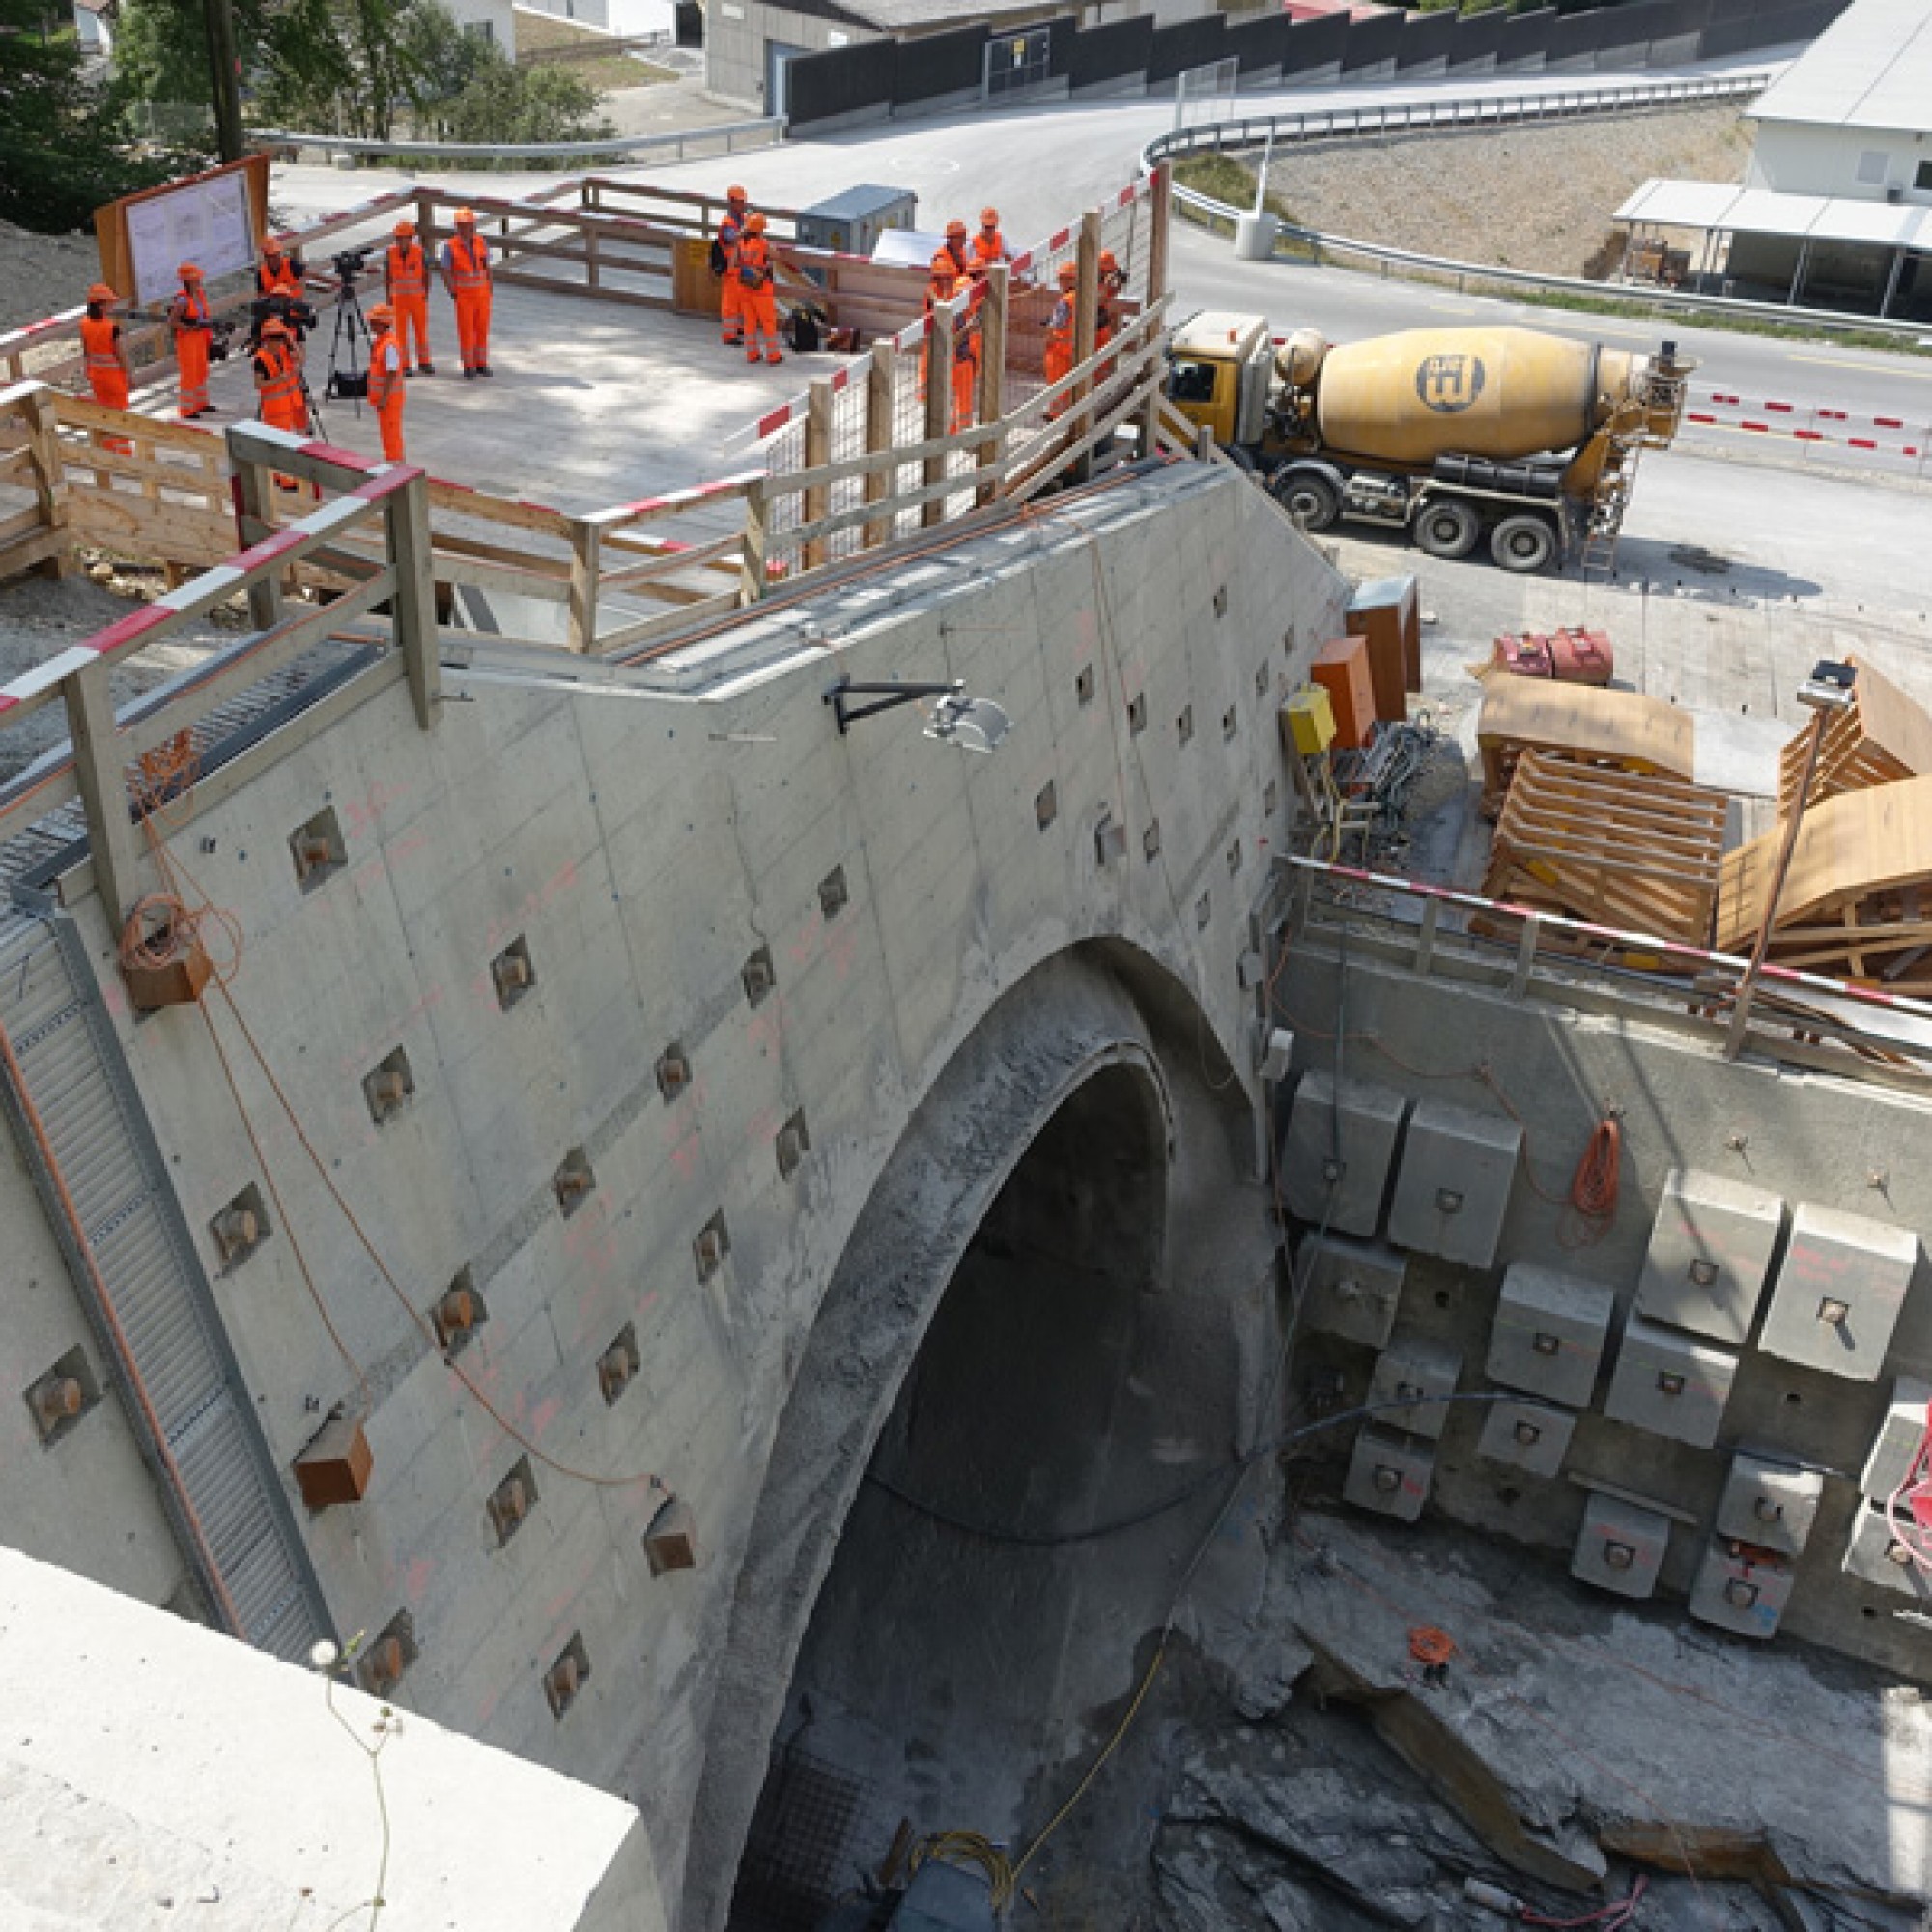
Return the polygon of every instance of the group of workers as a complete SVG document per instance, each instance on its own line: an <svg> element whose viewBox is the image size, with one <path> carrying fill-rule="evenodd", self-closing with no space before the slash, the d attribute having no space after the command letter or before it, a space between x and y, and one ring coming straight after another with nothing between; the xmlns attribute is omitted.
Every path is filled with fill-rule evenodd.
<svg viewBox="0 0 1932 1932"><path fill-rule="evenodd" d="M404 384L414 375L435 375L428 331L429 263L412 222L398 221L384 259L384 298L368 310L370 339L367 396L377 414L384 455L389 461L405 460ZM250 350L258 416L265 423L300 435L310 431L309 398L304 379L305 330L314 314L306 307L304 265L271 236L264 242L254 274ZM490 378L489 349L493 274L491 249L476 229L474 211L464 207L456 213L454 234L439 253L440 279L453 303L464 379ZM201 268L190 260L178 265L179 284L165 311L177 362L177 415L184 421L217 413L211 401L209 370L217 326ZM121 299L110 285L99 281L91 286L80 328L86 378L96 401L123 411L130 406L131 368L120 324L112 314ZM125 454L129 446L125 439L110 438L104 446Z"/></svg>

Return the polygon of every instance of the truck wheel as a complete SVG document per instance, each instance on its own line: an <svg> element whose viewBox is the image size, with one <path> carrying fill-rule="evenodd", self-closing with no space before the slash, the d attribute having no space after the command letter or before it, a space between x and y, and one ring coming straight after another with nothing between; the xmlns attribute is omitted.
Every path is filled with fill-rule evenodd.
<svg viewBox="0 0 1932 1932"><path fill-rule="evenodd" d="M1539 573L1548 565L1556 551L1556 533L1549 521L1541 515L1525 512L1504 518L1495 525L1491 534L1490 547L1492 560L1505 571L1523 574Z"/></svg>
<svg viewBox="0 0 1932 1932"><path fill-rule="evenodd" d="M1307 533L1326 530L1336 520L1339 513L1339 495L1327 478L1311 469L1291 469L1277 474L1270 487L1276 498L1299 528Z"/></svg>
<svg viewBox="0 0 1932 1932"><path fill-rule="evenodd" d="M1429 555L1447 560L1463 558L1475 547L1481 531L1480 520L1473 506L1460 498L1444 497L1428 501L1415 519L1413 533L1415 544Z"/></svg>

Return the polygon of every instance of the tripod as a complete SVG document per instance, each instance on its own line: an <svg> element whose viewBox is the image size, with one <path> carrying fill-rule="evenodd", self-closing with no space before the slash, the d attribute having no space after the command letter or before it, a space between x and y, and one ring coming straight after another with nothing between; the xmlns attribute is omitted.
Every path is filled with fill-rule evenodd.
<svg viewBox="0 0 1932 1932"><path fill-rule="evenodd" d="M328 374L325 391L329 397L355 401L358 409L368 387L367 357L374 341L356 293L354 276L346 273L340 277L335 307L335 321L330 345ZM362 344L362 365L358 367L357 333ZM337 366L346 358L346 367Z"/></svg>

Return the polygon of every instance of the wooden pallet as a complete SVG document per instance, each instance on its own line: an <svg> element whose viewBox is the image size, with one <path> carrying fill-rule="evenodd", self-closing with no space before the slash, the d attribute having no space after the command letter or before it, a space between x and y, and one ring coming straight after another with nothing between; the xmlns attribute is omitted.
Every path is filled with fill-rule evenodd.
<svg viewBox="0 0 1932 1932"><path fill-rule="evenodd" d="M1856 670L1852 705L1828 721L1806 801L1807 808L1833 796L1932 772L1932 715L1870 666L1854 657L1847 660ZM1811 734L1807 728L1795 735L1780 754L1778 806L1781 816L1791 810L1803 778Z"/></svg>
<svg viewBox="0 0 1932 1932"><path fill-rule="evenodd" d="M1708 947L1718 900L1727 808L1725 796L1667 775L1609 770L1555 753L1531 749L1520 753L1496 830L1484 889L1486 895L1690 946Z"/></svg>
<svg viewBox="0 0 1932 1932"><path fill-rule="evenodd" d="M1478 723L1478 739L1483 770L1483 811L1493 818L1501 809L1519 759L1528 750L1556 752L1573 762L1690 781L1694 773L1694 722L1690 714L1662 700L1628 692L1514 677L1498 677L1489 683Z"/></svg>
<svg viewBox="0 0 1932 1932"><path fill-rule="evenodd" d="M1778 899L1768 958L1777 963L1913 993L1932 993L1932 776L1918 776L1830 797L1806 810ZM1784 832L1780 826L1728 854L1723 862L1716 934L1719 951L1747 953L1758 936Z"/></svg>

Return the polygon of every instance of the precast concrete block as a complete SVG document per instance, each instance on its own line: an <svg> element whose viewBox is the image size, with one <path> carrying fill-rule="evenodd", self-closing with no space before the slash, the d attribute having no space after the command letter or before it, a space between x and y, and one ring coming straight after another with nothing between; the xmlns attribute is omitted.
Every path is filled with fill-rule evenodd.
<svg viewBox="0 0 1932 1932"><path fill-rule="evenodd" d="M1783 1203L1777 1196L1728 1179L1692 1170L1671 1170L1665 1179L1636 1293L1636 1306L1645 1317L1730 1343L1741 1343L1749 1330L1783 1217Z"/></svg>
<svg viewBox="0 0 1932 1932"><path fill-rule="evenodd" d="M1491 1404L1479 1441L1479 1453L1488 1460L1548 1479L1559 1474L1574 1433L1577 1417L1570 1411L1535 1402L1513 1399Z"/></svg>
<svg viewBox="0 0 1932 1932"><path fill-rule="evenodd" d="M1520 1155L1523 1129L1515 1122L1430 1098L1417 1102L1410 1120L1390 1212L1389 1236L1396 1244L1471 1267L1487 1267L1493 1262Z"/></svg>
<svg viewBox="0 0 1932 1932"><path fill-rule="evenodd" d="M1393 1328L1407 1265L1406 1257L1389 1248L1332 1235L1310 1237L1301 1263L1309 1271L1301 1324L1314 1332L1331 1335L1378 1349L1385 1348Z"/></svg>
<svg viewBox="0 0 1932 1932"><path fill-rule="evenodd" d="M1344 1486L1344 1499L1365 1509L1410 1522L1419 1517L1428 1496L1435 1454L1435 1444L1369 1425L1359 1433Z"/></svg>
<svg viewBox="0 0 1932 1932"><path fill-rule="evenodd" d="M1588 1406L1615 1308L1615 1291L1605 1285L1520 1261L1509 1265L1501 1287L1487 1363L1488 1373L1495 1381L1577 1407Z"/></svg>
<svg viewBox="0 0 1932 1932"><path fill-rule="evenodd" d="M1737 1353L1631 1315L1604 1407L1605 1416L1692 1446L1709 1447L1715 1443L1738 1367Z"/></svg>
<svg viewBox="0 0 1932 1932"><path fill-rule="evenodd" d="M1765 1352L1855 1380L1876 1381L1918 1262L1919 1240L1913 1231L1804 1203L1797 1208L1759 1343Z"/></svg>
<svg viewBox="0 0 1932 1932"><path fill-rule="evenodd" d="M1901 1377L1894 1382L1891 1397L1859 1479L1861 1492L1869 1499L1888 1501L1906 1480L1912 1465L1932 1426L1932 1385L1911 1377Z"/></svg>
<svg viewBox="0 0 1932 1932"><path fill-rule="evenodd" d="M1317 1070L1306 1073L1296 1089L1281 1158L1285 1194L1291 1211L1304 1221L1332 1232L1368 1237L1376 1235L1406 1102L1398 1092L1347 1078L1338 1087L1331 1074Z"/></svg>
<svg viewBox="0 0 1932 1932"><path fill-rule="evenodd" d="M1768 1640L1776 1633L1795 1581L1795 1564L1787 1558L1767 1555L1761 1548L1718 1537L1709 1543L1695 1577L1689 1601L1690 1613L1700 1621L1758 1640Z"/></svg>
<svg viewBox="0 0 1932 1932"><path fill-rule="evenodd" d="M1824 1480L1820 1472L1740 1452L1733 1460L1716 1513L1715 1524L1718 1535L1794 1557L1802 1551L1809 1535L1823 1495Z"/></svg>
<svg viewBox="0 0 1932 1932"><path fill-rule="evenodd" d="M1440 1437L1449 1414L1449 1405L1438 1398L1454 1393L1463 1360L1460 1350L1441 1343L1412 1335L1393 1342L1377 1359L1367 1398L1370 1406L1400 1405L1383 1408L1377 1419L1380 1425L1433 1439Z"/></svg>
<svg viewBox="0 0 1932 1932"><path fill-rule="evenodd" d="M1593 1492L1589 1497L1572 1559L1570 1574L1593 1586L1633 1599L1647 1599L1653 1594L1668 1546L1671 1520L1661 1513L1618 1497Z"/></svg>
<svg viewBox="0 0 1932 1932"><path fill-rule="evenodd" d="M1915 1552L1926 1553L1932 1540L1904 1517L1893 1517L1883 1502L1865 1502L1858 1511L1841 1567L1843 1573L1869 1583L1916 1600L1922 1610L1932 1614L1932 1568L1917 1560Z"/></svg>

